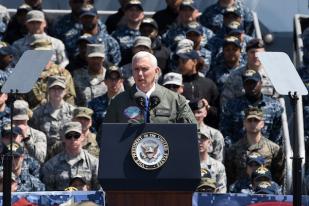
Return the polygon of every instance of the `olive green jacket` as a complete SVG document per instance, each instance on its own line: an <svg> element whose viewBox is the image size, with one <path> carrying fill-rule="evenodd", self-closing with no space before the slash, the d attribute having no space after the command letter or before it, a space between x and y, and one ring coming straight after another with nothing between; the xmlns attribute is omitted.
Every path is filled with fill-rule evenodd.
<svg viewBox="0 0 309 206"><path fill-rule="evenodd" d="M157 84L156 85L154 93L160 98L160 102L155 108L150 111L150 123L196 123L195 118L190 108L187 103L186 99L182 96ZM134 95L137 91L136 87L134 84L129 90L119 94L112 100L107 110L107 113L104 122L111 123L144 123L144 112L139 107L135 100Z"/></svg>

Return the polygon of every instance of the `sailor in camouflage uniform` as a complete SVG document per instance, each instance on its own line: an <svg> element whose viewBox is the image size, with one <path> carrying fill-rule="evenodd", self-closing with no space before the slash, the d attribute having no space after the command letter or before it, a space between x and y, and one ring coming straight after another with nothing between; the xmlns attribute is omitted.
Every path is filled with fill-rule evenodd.
<svg viewBox="0 0 309 206"><path fill-rule="evenodd" d="M207 75L207 77L213 80L216 84L220 93L222 92L223 86L225 82L229 76L233 71L237 71L242 65L240 64L241 48L240 41L235 37L227 37L229 38L225 38L223 46L223 62L216 66L211 68Z"/></svg>
<svg viewBox="0 0 309 206"><path fill-rule="evenodd" d="M52 46L52 49L54 53L52 60L54 63L59 64L61 68L65 68L68 64L69 63L65 53L65 49L64 45L60 40L50 36L45 33L44 30L46 26L46 22L43 11L33 10L27 13L26 20L26 25L29 33L25 37L18 40L13 43L13 46L18 52L17 56L19 57L27 50L33 49L31 47L31 42L32 44L35 40L42 39L47 39L51 42ZM14 60L17 62L18 60L19 59Z"/></svg>
<svg viewBox="0 0 309 206"><path fill-rule="evenodd" d="M10 152L11 146L12 148L13 159L12 166L12 177L15 177L15 182L17 183L17 187L16 191L19 192L26 192L41 191L45 191L45 185L41 182L39 178L34 176L29 173L28 169L23 167L24 165L23 161L24 163L25 152L23 147L19 144L13 141L12 146L10 144L6 146L8 154Z"/></svg>
<svg viewBox="0 0 309 206"><path fill-rule="evenodd" d="M202 127L203 128L199 128L199 133L198 135L200 160L201 170L201 175L202 179L205 174L203 174L209 172L211 177L215 179L216 180L216 184L217 192L220 193L226 193L227 190L226 185L226 177L225 168L223 164L221 162L210 157L208 153L211 146L211 140L212 142L210 131Z"/></svg>
<svg viewBox="0 0 309 206"><path fill-rule="evenodd" d="M107 88L104 82L105 74L107 69L103 67L103 63L105 58L105 47L101 44L87 44L87 57L88 67L79 69L75 71L73 75L74 77L74 81L77 95L76 104L79 106L87 106L88 102L89 102L93 99L106 93Z"/></svg>
<svg viewBox="0 0 309 206"><path fill-rule="evenodd" d="M50 191L57 190L63 190L69 186L71 178L75 177L77 175L84 177L88 185L91 190L97 190L100 188L97 177L98 175L98 159L90 154L82 148L84 139L84 137L82 134L82 125L78 122L67 122L64 126L64 135L62 139L64 143L64 151L58 154L54 157L45 163L41 171L41 180L46 184L46 189Z"/></svg>
<svg viewBox="0 0 309 206"><path fill-rule="evenodd" d="M80 122L82 126L82 134L85 138L84 139L83 145L83 149L87 150L90 154L98 158L99 158L99 147L96 140L96 134L91 132L90 129L92 125L92 120L93 110L86 107L76 107L73 112L73 116L72 121Z"/></svg>
<svg viewBox="0 0 309 206"><path fill-rule="evenodd" d="M211 147L208 151L209 155L213 158L219 161L223 162L224 148L224 139L220 131L214 128L209 126L204 123L204 118L207 116L209 104L208 106L206 101L203 99L202 100L189 102L189 105L197 121L198 130L199 129L201 129L208 132L209 136L210 139L211 137Z"/></svg>
<svg viewBox="0 0 309 206"><path fill-rule="evenodd" d="M107 33L105 29L101 29L99 22L99 17L97 11L93 6L89 5L83 7L80 16L80 21L82 25L82 30L79 36L76 37L75 42L75 46L79 37L85 34L90 34L96 39L96 43L104 45L106 57L105 58L105 63L108 65L117 65L120 63L121 59L121 53L119 45L115 38L114 38Z"/></svg>
<svg viewBox="0 0 309 206"><path fill-rule="evenodd" d="M5 93L0 92L0 132L3 127L5 123L10 122L11 118L10 119L11 115L10 117L11 112L10 108L7 106L6 102L8 98L8 95ZM3 84L0 84L0 89L2 89Z"/></svg>
<svg viewBox="0 0 309 206"><path fill-rule="evenodd" d="M96 98L95 98L89 102L88 107L92 109L93 111L92 119L93 123L93 126L96 131L99 131L99 128L106 114L107 108L113 98L114 98L120 93L124 91L123 86L123 76L121 70L116 66L111 66L107 72L106 71L105 79L105 83L107 87L107 92L103 95Z"/></svg>
<svg viewBox="0 0 309 206"><path fill-rule="evenodd" d="M252 39L247 45L247 49L246 47L248 61L247 65L242 67L238 70L234 72L233 71L227 79L223 87L223 90L221 94L221 99L220 101L221 105L222 105L228 101L228 100L241 96L245 93L243 83L242 76L245 71L250 69L253 70L258 71L262 78L262 89L261 91L264 95L276 97L274 95L276 94L275 90L270 80L266 74L262 64L261 63L257 56L257 52L264 52L265 50L263 41L260 39Z"/></svg>
<svg viewBox="0 0 309 206"><path fill-rule="evenodd" d="M41 164L45 162L47 147L47 142L46 135L42 132L30 127L28 124L29 116L31 117L32 116L32 112L29 108L29 106L27 102L23 100L17 100L14 102L13 119L13 123L17 126L22 130L22 141L20 144L25 147L26 150L30 156L31 156L41 163Z"/></svg>
<svg viewBox="0 0 309 206"><path fill-rule="evenodd" d="M126 25L118 27L112 34L113 37L118 41L120 48L122 57L119 66L121 66L131 62L132 54L131 49L132 49L135 38L141 35L139 28L141 24L144 17L144 13L143 8L140 1L138 0L130 0L126 6L125 7L125 11L124 18L126 19L127 23Z"/></svg>
<svg viewBox="0 0 309 206"><path fill-rule="evenodd" d="M8 11L7 8L1 5L0 6L0 40L2 39L4 34L6 30L10 20L10 16Z"/></svg>
<svg viewBox="0 0 309 206"><path fill-rule="evenodd" d="M265 161L265 167L269 168L273 175L276 182L281 183L282 181L284 166L284 157L283 153L282 148L278 145L264 137L262 133L262 129L264 126L264 122L265 116L263 113L262 109L255 107L250 108L246 109L243 123L246 132L244 136L234 144L230 147L226 153L225 162L226 169L229 183L233 183L237 179L241 179L246 177L246 161L250 153L255 152L259 153L264 157Z"/></svg>
<svg viewBox="0 0 309 206"><path fill-rule="evenodd" d="M63 68L51 61L49 61L49 62L41 73L39 78L36 83L33 87L31 91L27 94L27 100L30 104L30 107L33 108L47 100L47 81L49 76L61 76L65 78L66 86L66 94L64 98L65 101L73 105L75 104L75 100L76 94L73 79L70 73L67 69ZM52 45L50 41L47 39L38 39L31 43L31 47L35 50L45 50L52 49Z"/></svg>
<svg viewBox="0 0 309 206"><path fill-rule="evenodd" d="M177 43L180 39L182 39L186 38L186 34L187 32L190 28L188 25L193 22L192 13L197 9L192 0L184 0L181 5L180 8L178 19L178 23L173 24L162 37L163 43L173 51L175 51ZM203 37L201 43L201 47L205 47L208 42L214 35L212 31L211 30L207 28L202 26L201 29L203 33Z"/></svg>
<svg viewBox="0 0 309 206"><path fill-rule="evenodd" d="M74 107L68 103L63 100L65 93L65 78L58 76L52 76L48 78L48 101L44 104L41 105L34 109L33 113L33 117L31 118L31 122L30 126L41 131L45 133L47 137L47 159L58 153L62 143L60 139L60 135L62 127L66 121L71 120Z"/></svg>
<svg viewBox="0 0 309 206"><path fill-rule="evenodd" d="M219 32L223 25L223 15L227 7L236 7L239 11L241 15L242 19L242 26L243 24L246 32L246 33L250 35L252 31L253 27L253 17L250 10L246 7L243 5L242 1L236 0L229 0L227 5L225 0L218 0L218 2L212 5L205 9L200 18L200 21L202 25L211 29L215 33Z"/></svg>
<svg viewBox="0 0 309 206"><path fill-rule="evenodd" d="M225 139L226 144L229 145L235 142L244 136L243 122L245 114L244 111L249 107L255 106L261 108L263 112L265 125L262 129L262 135L280 145L282 140L281 127L282 129L281 115L283 111L282 107L278 101L272 98L261 93L262 83L260 74L253 70L247 70L243 75L243 79L245 91L245 94L239 97L230 100L225 104L222 107L220 123L219 127Z"/></svg>

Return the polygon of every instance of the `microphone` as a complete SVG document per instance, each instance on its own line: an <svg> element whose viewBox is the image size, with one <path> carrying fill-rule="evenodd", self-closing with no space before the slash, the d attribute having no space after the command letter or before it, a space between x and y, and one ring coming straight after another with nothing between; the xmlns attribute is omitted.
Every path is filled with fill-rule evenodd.
<svg viewBox="0 0 309 206"><path fill-rule="evenodd" d="M154 94L150 96L149 101L149 111L155 108L161 101L159 97L156 95Z"/></svg>
<svg viewBox="0 0 309 206"><path fill-rule="evenodd" d="M139 91L137 91L134 95L135 100L137 104L140 108L141 109L144 111L146 110L146 95L143 93Z"/></svg>

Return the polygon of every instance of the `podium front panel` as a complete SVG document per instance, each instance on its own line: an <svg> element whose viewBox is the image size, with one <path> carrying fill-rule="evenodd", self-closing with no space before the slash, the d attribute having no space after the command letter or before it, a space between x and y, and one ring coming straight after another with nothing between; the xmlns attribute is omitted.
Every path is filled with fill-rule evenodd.
<svg viewBox="0 0 309 206"><path fill-rule="evenodd" d="M104 190L155 190L194 191L200 180L200 168L196 124L128 124L118 123L116 124L108 123L101 125L101 132L100 136L101 140L100 151L99 180ZM137 137L148 132L152 132L161 135L166 141L168 145L169 151L168 157L165 163L159 168L152 170L143 169L137 165L132 158L131 149L133 144Z"/></svg>

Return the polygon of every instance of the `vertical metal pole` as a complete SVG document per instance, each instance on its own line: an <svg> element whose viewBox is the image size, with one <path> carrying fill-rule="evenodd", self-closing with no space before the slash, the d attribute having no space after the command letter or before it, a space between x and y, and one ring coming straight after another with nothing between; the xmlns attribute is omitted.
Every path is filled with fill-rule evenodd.
<svg viewBox="0 0 309 206"><path fill-rule="evenodd" d="M299 98L298 97L296 91L293 95L289 94L292 102L293 108L294 127L293 146L293 173L293 206L301 206L301 201L302 181L302 168L301 166L302 162L302 158L300 157L299 146L299 141L298 134L299 136L298 125L298 120L296 112L297 112L297 103Z"/></svg>

